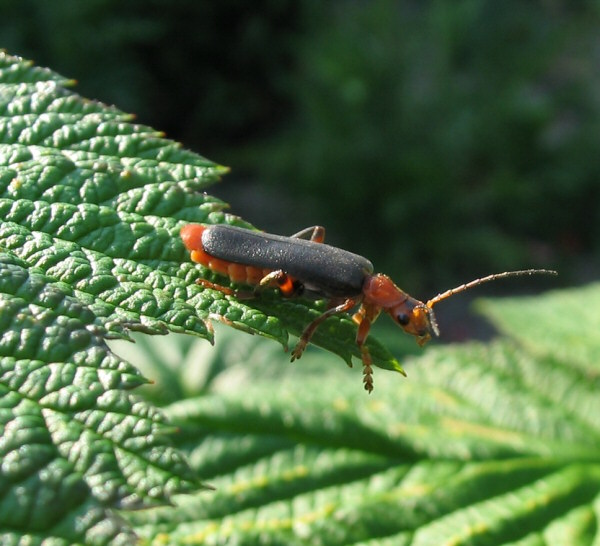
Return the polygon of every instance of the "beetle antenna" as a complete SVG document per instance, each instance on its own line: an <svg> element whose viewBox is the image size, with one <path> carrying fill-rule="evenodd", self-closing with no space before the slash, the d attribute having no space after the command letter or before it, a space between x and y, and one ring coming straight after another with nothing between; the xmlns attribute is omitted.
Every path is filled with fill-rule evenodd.
<svg viewBox="0 0 600 546"><path fill-rule="evenodd" d="M493 274L480 278L474 280L443 292L431 299L426 303L427 307L431 309L434 305L443 300L456 294L460 293L488 282L510 277L536 275L536 274L553 275L559 274L555 270L537 269L528 269L526 270L510 271Z"/></svg>

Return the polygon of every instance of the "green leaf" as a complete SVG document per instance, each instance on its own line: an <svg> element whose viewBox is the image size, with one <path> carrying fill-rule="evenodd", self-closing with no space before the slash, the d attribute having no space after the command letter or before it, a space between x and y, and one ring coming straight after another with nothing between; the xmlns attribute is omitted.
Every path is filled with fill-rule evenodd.
<svg viewBox="0 0 600 546"><path fill-rule="evenodd" d="M10 544L132 544L136 533L150 543L323 544L592 544L597 541L600 498L600 414L596 306L600 287L553 293L545 298L481 303L482 308L506 335L491 345L472 344L431 350L408 363L409 380L377 370L374 395L365 396L357 370L346 370L319 351L292 365L277 345L246 336L232 364L233 332L222 335L225 349L210 350L211 361L189 347L188 367L168 366L153 353L157 389L177 391L150 395L155 400L172 403L162 412L129 391L146 383L136 368L107 348L106 338L128 338L129 331L194 333L212 340L211 318L288 344L288 330L297 334L324 305L285 299L268 292L256 300L242 302L196 285L193 280L209 273L190 262L178 234L185 222L243 222L223 213L224 204L200 192L226 171L111 108L82 99L65 88L71 82L15 57L0 54L0 352L0 542ZM334 317L319 329L315 342L341 355L348 363L357 352L351 319ZM370 340L371 351L380 367L399 370L394 358ZM198 492L200 478L216 486L216 493Z"/></svg>
<svg viewBox="0 0 600 546"><path fill-rule="evenodd" d="M195 489L198 485L196 477L179 452L166 444L165 437L170 430L163 416L150 406L135 398L126 391L145 382L137 370L111 353L103 340L106 332L91 310L53 284L43 275L29 272L19 260L10 258L0 254L0 316L2 336L0 343L0 418L2 471L0 475L0 529L11 529L14 536L27 531L49 533L67 541L128 542L132 534L106 510L111 506L136 507L166 501L172 493ZM76 522L86 515L83 527Z"/></svg>
<svg viewBox="0 0 600 546"><path fill-rule="evenodd" d="M566 324L577 324L581 317L580 305L600 298L600 285L576 290L555 292L543 297L484 302L485 311L514 334L487 345L475 343L432 349L407 363L408 379L401 382L383 372L375 373L375 392L365 397L352 371L329 366L321 359L317 367L261 363L251 357L256 352L245 341L238 351L230 338L222 351L241 354L210 381L207 393L174 403L165 411L182 432L178 440L200 475L217 488L211 495L177 497L177 506L151 509L130 516L137 532L152 544L400 544L412 545L549 544L589 545L597 543L600 493L600 382L596 360L585 360L594 353L597 333L585 330L591 336L575 361L569 355L567 342L560 353L540 350L554 337L560 343ZM190 370L181 369L189 384Z"/></svg>
<svg viewBox="0 0 600 546"><path fill-rule="evenodd" d="M67 89L73 82L22 59L0 52L0 301L0 454L0 541L41 543L46 537L58 543L130 543L133 536L129 527L109 511L114 508L135 508L168 502L173 494L199 489L199 482L182 455L170 445L172 429L159 411L127 391L145 382L136 370L106 348L105 338L128 338L131 329L150 333L187 332L212 340L211 319L275 339L287 347L288 330L299 334L320 304L282 301L275 293L245 304L194 284L194 280L209 273L191 262L178 234L187 222L243 222L222 212L226 205L202 192L227 170L183 148L151 128L132 123L132 116L97 102L86 100ZM314 341L340 354L348 363L357 352L351 320L334 318L325 325ZM376 365L399 370L398 362L375 341L369 342Z"/></svg>
<svg viewBox="0 0 600 546"><path fill-rule="evenodd" d="M31 67L26 62L4 55L0 67L6 81L3 108L7 113L0 133L5 136L0 154L0 211L4 220L0 233L3 247L55 279L72 285L75 294L109 325L127 320L130 328L155 333L184 330L212 339L207 320L215 317L237 327L265 335L287 346L287 329L299 335L312 316L306 302L282 302L280 297L242 304L213 291L203 290L192 281L209 273L191 263L178 234L184 222L205 222L240 221L220 213L225 204L198 191L217 180L226 170L164 138L153 129L128 123L131 117L98 103L84 101L56 84L67 82L50 72ZM334 319L314 337L314 342L338 353L350 364L351 355L360 356L352 341L354 330L347 319ZM370 342L375 365L401 371L397 360L374 341ZM15 72L24 80L13 85Z"/></svg>
<svg viewBox="0 0 600 546"><path fill-rule="evenodd" d="M194 208L201 219L222 205L192 191L217 178L222 169L164 139L155 131L129 123L129 117L115 109L83 99L61 87L71 83L48 70L37 68L21 59L0 52L0 212L0 457L0 543L71 543L130 544L134 537L130 527L110 511L114 508L136 508L170 502L170 496L202 487L182 454L171 446L172 428L158 410L127 391L146 382L132 365L115 356L104 343L107 337L128 337L126 328L165 333L167 327L207 334L205 324L192 305L174 298L174 292L184 293L187 285L175 263L184 254L180 246L168 244L177 231L182 205ZM156 267L167 260L171 268L168 272Z"/></svg>

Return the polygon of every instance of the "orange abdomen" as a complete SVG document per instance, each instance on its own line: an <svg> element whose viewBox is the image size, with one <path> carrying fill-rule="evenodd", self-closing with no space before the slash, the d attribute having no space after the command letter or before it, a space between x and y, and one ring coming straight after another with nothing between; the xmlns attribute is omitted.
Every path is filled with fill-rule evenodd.
<svg viewBox="0 0 600 546"><path fill-rule="evenodd" d="M205 252L202 243L202 234L206 227L199 224L188 224L182 228L180 233L185 246L190 251L192 261L201 264L214 272L229 277L233 282L254 285L258 285L263 278L273 270L259 268L231 262L212 256Z"/></svg>

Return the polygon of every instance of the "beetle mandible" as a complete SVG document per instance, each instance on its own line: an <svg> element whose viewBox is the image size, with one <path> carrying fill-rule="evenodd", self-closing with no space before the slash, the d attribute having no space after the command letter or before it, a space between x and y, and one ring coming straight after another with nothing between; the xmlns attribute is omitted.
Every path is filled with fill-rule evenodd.
<svg viewBox="0 0 600 546"><path fill-rule="evenodd" d="M373 391L372 362L366 342L371 326L383 310L406 332L416 337L417 343L422 346L439 333L433 306L444 299L484 283L507 277L536 274L558 274L553 270L531 269L498 273L477 279L441 293L424 303L412 297L401 289L386 275L374 272L373 264L364 257L324 243L325 229L320 226L310 227L290 237L276 235L223 224L208 225L188 224L181 229L181 237L186 247L191 253L191 259L237 283L258 287L277 287L284 297L304 296L328 300L328 309L307 325L292 353L291 361L300 358L319 325L332 315L351 311L355 307L360 306L352 318L358 326L356 340L362 357L364 387L369 393ZM241 296L242 292L198 278L197 283L228 295Z"/></svg>

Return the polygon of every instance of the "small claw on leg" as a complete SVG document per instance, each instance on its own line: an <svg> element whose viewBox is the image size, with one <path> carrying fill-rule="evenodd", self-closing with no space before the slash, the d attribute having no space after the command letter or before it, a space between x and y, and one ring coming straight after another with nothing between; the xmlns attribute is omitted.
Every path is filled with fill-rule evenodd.
<svg viewBox="0 0 600 546"><path fill-rule="evenodd" d="M360 347L363 364L363 381L365 390L370 394L373 390L373 376L372 361L367 347L363 345Z"/></svg>
<svg viewBox="0 0 600 546"><path fill-rule="evenodd" d="M364 365L363 372L363 381L365 390L370 394L373 390L373 382L372 367L370 366Z"/></svg>
<svg viewBox="0 0 600 546"><path fill-rule="evenodd" d="M303 339L300 339L297 344L293 350L291 354L291 360L292 362L300 358L306 348L307 344Z"/></svg>

